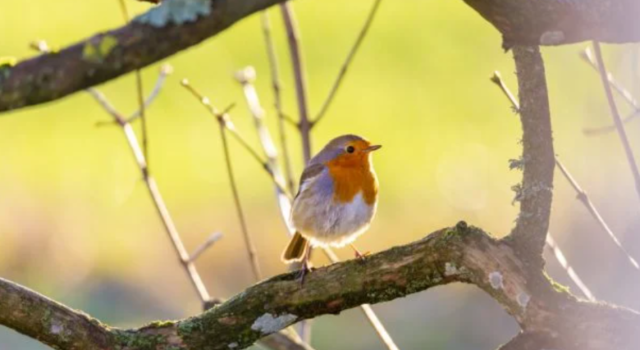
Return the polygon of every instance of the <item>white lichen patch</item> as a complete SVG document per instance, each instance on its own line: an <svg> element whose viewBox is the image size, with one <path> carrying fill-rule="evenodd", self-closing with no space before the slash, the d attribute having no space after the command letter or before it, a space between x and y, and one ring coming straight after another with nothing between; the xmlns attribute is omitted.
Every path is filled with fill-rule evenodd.
<svg viewBox="0 0 640 350"><path fill-rule="evenodd" d="M446 263L445 264L445 276L450 276L457 275L459 272L457 268L454 264L448 262Z"/></svg>
<svg viewBox="0 0 640 350"><path fill-rule="evenodd" d="M239 344L237 342L233 342L233 343L228 344L228 348L231 349L233 349L238 348Z"/></svg>
<svg viewBox="0 0 640 350"><path fill-rule="evenodd" d="M547 31L542 34L540 38L540 44L543 45L559 45L565 42L565 34L561 31Z"/></svg>
<svg viewBox="0 0 640 350"><path fill-rule="evenodd" d="M154 27L163 27L169 24L174 24L178 25L196 21L199 17L208 16L211 12L211 0L164 0L160 6L156 7L134 19L134 21L150 25Z"/></svg>
<svg viewBox="0 0 640 350"><path fill-rule="evenodd" d="M520 292L517 297L517 301L519 305L523 308L526 308L531 298L531 296L524 292Z"/></svg>
<svg viewBox="0 0 640 350"><path fill-rule="evenodd" d="M53 334L60 334L64 332L64 326L55 320L52 320L50 331Z"/></svg>
<svg viewBox="0 0 640 350"><path fill-rule="evenodd" d="M498 271L494 271L489 274L489 281L493 289L501 289L504 287L503 282L503 278L502 274Z"/></svg>
<svg viewBox="0 0 640 350"><path fill-rule="evenodd" d="M266 313L261 316L252 324L251 329L257 331L259 331L264 334L270 334L278 331L287 327L295 322L298 317L292 314L284 314L276 317L270 313Z"/></svg>

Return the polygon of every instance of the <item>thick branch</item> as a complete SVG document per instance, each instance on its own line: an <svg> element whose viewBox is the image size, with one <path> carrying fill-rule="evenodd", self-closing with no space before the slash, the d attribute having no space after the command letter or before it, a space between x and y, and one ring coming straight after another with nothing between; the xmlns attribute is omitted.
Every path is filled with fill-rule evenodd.
<svg viewBox="0 0 640 350"><path fill-rule="evenodd" d="M520 211L516 226L511 234L516 250L522 255L523 260L539 271L543 268L543 260L542 255L549 226L552 198L553 177L555 163L547 86L543 61L538 47L515 47L513 51L518 76L520 107L519 111L523 132L522 142L523 148L523 155L518 166L523 168L523 180L521 185L515 187L516 191L516 198L520 203Z"/></svg>
<svg viewBox="0 0 640 350"><path fill-rule="evenodd" d="M98 321L80 312L67 307L26 288L22 287L4 279L0 278L0 323L32 338L59 349L108 349L113 340L109 328Z"/></svg>
<svg viewBox="0 0 640 350"><path fill-rule="evenodd" d="M0 323L58 348L71 349L157 349L243 349L264 336L283 329L296 322L326 314L336 314L365 303L380 303L453 282L473 283L486 292L503 306L518 322L526 334L534 334L545 339L545 344L566 349L610 349L613 343L616 349L633 349L640 339L640 315L630 310L578 301L568 293L555 290L547 280L535 289L525 277L525 266L511 246L461 222L454 228L440 230L419 241L370 256L365 261L353 260L317 269L308 276L302 288L293 273L277 276L254 286L198 316L178 321L156 322L136 330L118 330L101 324L85 315L4 280L0 280Z"/></svg>
<svg viewBox="0 0 640 350"><path fill-rule="evenodd" d="M589 40L595 40L607 43L623 43L640 41L640 22L638 18L640 11L640 2L636 0L541 0L534 1L517 0L463 0L503 34L503 47L507 49L517 45L527 46L546 45L558 45L574 43Z"/></svg>
<svg viewBox="0 0 640 350"><path fill-rule="evenodd" d="M55 53L44 54L21 62L13 67L0 67L0 112L51 101L81 90L104 82L151 64L185 49L221 32L243 18L284 0L168 0L121 28L99 34Z"/></svg>

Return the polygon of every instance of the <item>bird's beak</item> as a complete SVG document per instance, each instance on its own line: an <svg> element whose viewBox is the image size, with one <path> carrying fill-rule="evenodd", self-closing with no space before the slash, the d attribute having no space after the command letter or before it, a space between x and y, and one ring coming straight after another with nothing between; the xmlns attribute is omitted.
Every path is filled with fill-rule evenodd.
<svg viewBox="0 0 640 350"><path fill-rule="evenodd" d="M381 148L383 146L379 145L374 145L370 146L363 150L366 152L370 152L375 151Z"/></svg>

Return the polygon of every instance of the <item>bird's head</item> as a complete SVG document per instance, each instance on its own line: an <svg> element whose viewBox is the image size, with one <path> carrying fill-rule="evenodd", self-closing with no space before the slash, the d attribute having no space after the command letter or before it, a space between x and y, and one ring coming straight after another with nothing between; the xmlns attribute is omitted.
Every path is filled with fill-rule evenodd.
<svg viewBox="0 0 640 350"><path fill-rule="evenodd" d="M350 134L337 137L330 141L316 157L318 161L332 167L350 167L369 166L372 152L381 148L381 145L373 145L367 140L359 136Z"/></svg>

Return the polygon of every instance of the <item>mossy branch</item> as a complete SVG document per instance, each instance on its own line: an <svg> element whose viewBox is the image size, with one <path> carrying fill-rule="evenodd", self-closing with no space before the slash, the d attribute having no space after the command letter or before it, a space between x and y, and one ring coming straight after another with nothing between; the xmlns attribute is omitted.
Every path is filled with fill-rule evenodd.
<svg viewBox="0 0 640 350"><path fill-rule="evenodd" d="M384 302L453 282L471 283L485 291L516 319L526 333L533 332L551 346L564 345L563 349L608 349L604 341L615 341L616 349L632 349L640 340L640 315L629 310L579 301L544 278L534 279L543 283L535 287L526 276L526 268L513 248L504 242L493 238L480 229L471 227L462 222L455 227L440 230L419 241L372 255L364 261L352 260L317 269L308 276L302 288L294 273L280 275L255 285L232 298L197 316L177 321L156 322L138 329L126 330L109 327L92 318L9 281L0 279L0 323L56 348L69 349L154 349L158 350L197 349L241 349L249 346L259 339L300 321L327 314L336 314L359 305Z"/></svg>
<svg viewBox="0 0 640 350"><path fill-rule="evenodd" d="M115 78L158 61L197 44L210 37L215 36L243 18L284 0L168 0L120 28L97 34L78 43L57 52L47 53L22 61L11 67L4 67L0 76L0 112L48 102Z"/></svg>
<svg viewBox="0 0 640 350"><path fill-rule="evenodd" d="M508 49L515 46L561 45L585 41L595 40L606 43L627 43L640 41L640 21L636 20L640 12L640 2L636 0L539 0L535 1L515 0L506 1L500 0L463 0L501 32L503 37L503 48Z"/></svg>
<svg viewBox="0 0 640 350"><path fill-rule="evenodd" d="M521 121L523 133L522 139L523 151L519 167L523 169L523 179L521 184L517 186L516 200L520 202L520 210L516 226L511 235L516 249L521 255L523 260L529 264L534 272L542 270L544 262L542 256L549 225L551 210L554 168L555 162L548 92L545 74L545 68L540 50L538 46L524 47L517 46L513 50L514 59L518 78L519 92L519 107L518 112Z"/></svg>

